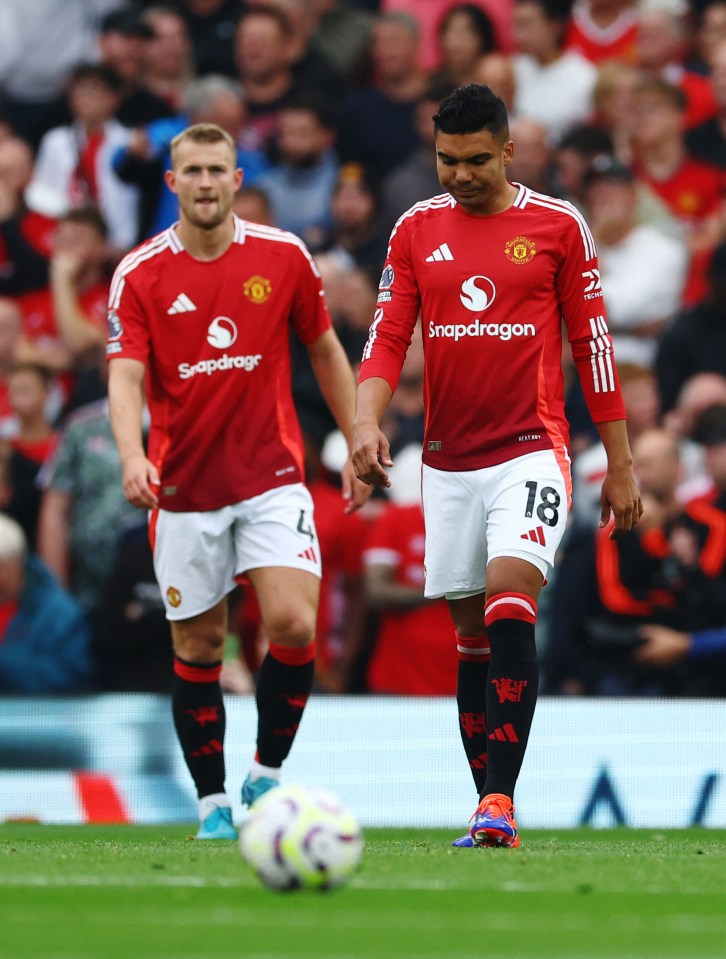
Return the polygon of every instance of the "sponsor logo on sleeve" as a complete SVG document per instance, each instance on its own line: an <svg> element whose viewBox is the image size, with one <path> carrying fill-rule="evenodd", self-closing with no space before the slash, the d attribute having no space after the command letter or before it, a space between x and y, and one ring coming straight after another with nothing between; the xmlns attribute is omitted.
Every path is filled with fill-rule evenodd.
<svg viewBox="0 0 726 959"><path fill-rule="evenodd" d="M588 300L601 297L603 296L601 285L600 270L594 269L582 273L582 277L585 282L584 293L584 299Z"/></svg>

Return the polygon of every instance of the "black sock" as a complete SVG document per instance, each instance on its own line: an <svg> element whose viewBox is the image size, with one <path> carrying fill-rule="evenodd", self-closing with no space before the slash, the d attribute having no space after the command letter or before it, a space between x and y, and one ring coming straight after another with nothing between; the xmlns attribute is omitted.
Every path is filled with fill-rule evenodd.
<svg viewBox="0 0 726 959"><path fill-rule="evenodd" d="M314 674L315 654L314 643L301 649L270 644L270 650L263 661L257 681L256 698L258 713L257 761L263 765L276 768L281 766L290 751L308 698L312 689Z"/></svg>
<svg viewBox="0 0 726 959"><path fill-rule="evenodd" d="M500 793L512 799L526 749L537 699L538 683L538 665L535 641L536 602L524 594L497 594L486 605L485 618L491 649L491 657L487 689L488 746L488 771L483 794Z"/></svg>
<svg viewBox="0 0 726 959"><path fill-rule="evenodd" d="M176 657L174 663L174 678L172 688L172 708L175 727L185 760L200 797L225 792L225 765L223 748L226 722L224 703L219 682L222 662L203 664L189 663Z"/></svg>
<svg viewBox="0 0 726 959"><path fill-rule="evenodd" d="M487 637L462 637L456 634L457 646L459 657L457 683L457 699L460 735L478 796L482 795L487 773L487 756L488 748L486 710L487 680L489 669L489 653L484 651L489 645Z"/></svg>

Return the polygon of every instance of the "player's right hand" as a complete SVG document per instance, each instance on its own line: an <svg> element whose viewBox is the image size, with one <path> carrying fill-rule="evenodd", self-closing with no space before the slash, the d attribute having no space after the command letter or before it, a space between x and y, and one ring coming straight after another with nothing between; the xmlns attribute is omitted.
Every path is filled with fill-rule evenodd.
<svg viewBox="0 0 726 959"><path fill-rule="evenodd" d="M123 486L126 497L133 506L143 509L157 509L159 504L156 493L159 483L158 473L154 465L145 456L135 456L123 462Z"/></svg>
<svg viewBox="0 0 726 959"><path fill-rule="evenodd" d="M357 426L354 430L352 460L355 472L359 480L371 486L382 488L390 487L390 480L386 469L393 465L388 440L376 424Z"/></svg>

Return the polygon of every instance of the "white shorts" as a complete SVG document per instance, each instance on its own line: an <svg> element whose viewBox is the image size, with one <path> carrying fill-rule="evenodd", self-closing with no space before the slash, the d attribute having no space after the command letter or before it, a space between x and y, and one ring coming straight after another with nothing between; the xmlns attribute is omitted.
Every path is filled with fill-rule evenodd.
<svg viewBox="0 0 726 959"><path fill-rule="evenodd" d="M564 533L571 500L570 460L566 450L562 448L529 453L498 465L473 471L447 472L423 465L422 486L426 530L425 563L426 570L425 597L457 599L484 591L486 584L486 566L493 558L505 556L521 558L537 567L545 578L554 564L555 554Z"/></svg>
<svg viewBox="0 0 726 959"><path fill-rule="evenodd" d="M312 497L303 483L276 488L258 496L217 510L200 512L175 512L159 510L152 514L150 528L155 572L164 600L167 620L184 620L211 609L235 587L235 577L255 568L277 566L307 570L320 578L321 572L320 548L314 523Z"/></svg>

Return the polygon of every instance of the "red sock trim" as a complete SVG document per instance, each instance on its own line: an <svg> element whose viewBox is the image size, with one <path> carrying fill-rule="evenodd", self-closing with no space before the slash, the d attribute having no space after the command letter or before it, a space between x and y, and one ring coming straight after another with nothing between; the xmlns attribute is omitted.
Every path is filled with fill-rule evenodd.
<svg viewBox="0 0 726 959"><path fill-rule="evenodd" d="M503 593L495 596L486 603L485 610L485 622L487 626L500 619L514 619L526 622L530 624L535 624L537 616L537 604L529 595L518 593Z"/></svg>
<svg viewBox="0 0 726 959"><path fill-rule="evenodd" d="M470 662L477 662L481 663L489 661L491 656L489 641L486 635L475 637L463 637L455 631L456 644L458 656L461 661Z"/></svg>
<svg viewBox="0 0 726 959"><path fill-rule="evenodd" d="M297 666L301 666L313 661L316 655L316 643L313 639L311 643L303 647L293 647L270 643L269 646L269 652L272 657L278 661L286 665Z"/></svg>
<svg viewBox="0 0 726 959"><path fill-rule="evenodd" d="M207 664L191 664L175 656L173 669L175 674L185 681L196 683L208 683L217 682L220 677L222 669L222 662L218 662Z"/></svg>

